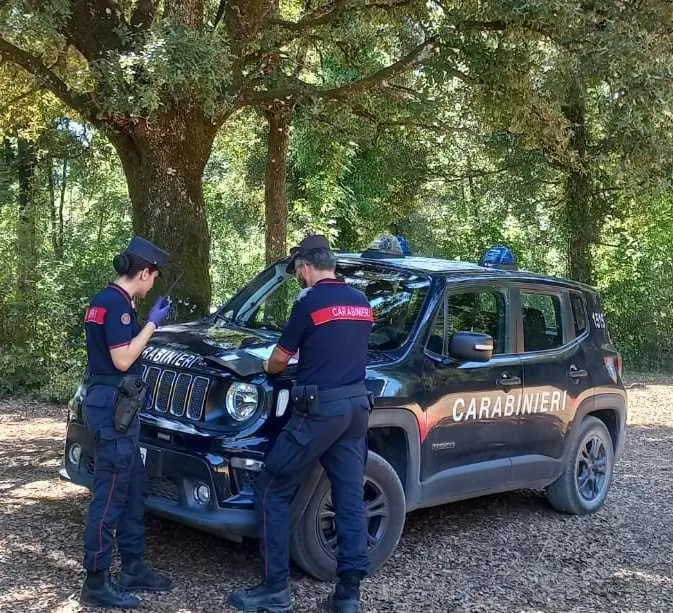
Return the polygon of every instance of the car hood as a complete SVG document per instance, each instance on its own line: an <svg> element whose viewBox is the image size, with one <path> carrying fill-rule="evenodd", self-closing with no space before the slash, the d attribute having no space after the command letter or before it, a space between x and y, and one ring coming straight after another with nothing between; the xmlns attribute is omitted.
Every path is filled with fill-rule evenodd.
<svg viewBox="0 0 673 613"><path fill-rule="evenodd" d="M250 371L250 363L255 353L258 358L265 357L277 340L274 335L257 332L219 320L206 319L198 321L162 327L154 334L150 343L143 353L143 362L192 370L218 371L229 370L242 374L239 367L245 362L246 368Z"/></svg>
<svg viewBox="0 0 673 613"><path fill-rule="evenodd" d="M268 357L279 336L273 333L248 329L224 320L205 319L193 322L162 327L154 334L150 343L142 355L143 362L156 364L162 366L220 374L230 372L242 376L246 376L261 373L261 358ZM395 355L382 352L370 352L368 356L368 366L379 366L395 360Z"/></svg>

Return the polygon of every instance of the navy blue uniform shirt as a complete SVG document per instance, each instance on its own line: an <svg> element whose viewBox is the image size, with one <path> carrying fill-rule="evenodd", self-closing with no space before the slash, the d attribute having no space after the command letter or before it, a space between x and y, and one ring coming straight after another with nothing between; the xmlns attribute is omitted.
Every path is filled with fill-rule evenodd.
<svg viewBox="0 0 673 613"><path fill-rule="evenodd" d="M278 343L278 347L290 356L299 350L297 381L299 385L316 385L323 390L364 381L369 337L373 322L373 314L367 297L360 291L336 279L324 279L315 284L307 293L295 302L287 326Z"/></svg>
<svg viewBox="0 0 673 613"><path fill-rule="evenodd" d="M111 283L93 297L85 314L85 325L88 359L88 373L92 375L122 375L127 374L117 369L113 364L110 353L111 349L128 345L131 341L140 331L140 324L129 294L118 285ZM128 374L141 374L142 370L139 359L127 370Z"/></svg>

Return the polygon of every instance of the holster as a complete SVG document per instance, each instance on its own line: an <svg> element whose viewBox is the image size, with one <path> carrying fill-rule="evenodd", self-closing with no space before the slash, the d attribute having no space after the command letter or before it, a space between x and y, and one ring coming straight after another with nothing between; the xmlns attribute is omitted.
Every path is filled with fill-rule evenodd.
<svg viewBox="0 0 673 613"><path fill-rule="evenodd" d="M369 404L369 410L370 414L373 410L375 405L375 396L373 392L368 392L367 395L368 400Z"/></svg>
<svg viewBox="0 0 673 613"><path fill-rule="evenodd" d="M318 385L295 385L292 390L292 397L294 409L295 412L303 414L315 415L319 414L319 402L320 404Z"/></svg>
<svg viewBox="0 0 673 613"><path fill-rule="evenodd" d="M114 409L114 426L116 431L120 433L126 432L138 412L145 405L147 390L147 386L140 375L126 375L121 380L119 384L117 398Z"/></svg>

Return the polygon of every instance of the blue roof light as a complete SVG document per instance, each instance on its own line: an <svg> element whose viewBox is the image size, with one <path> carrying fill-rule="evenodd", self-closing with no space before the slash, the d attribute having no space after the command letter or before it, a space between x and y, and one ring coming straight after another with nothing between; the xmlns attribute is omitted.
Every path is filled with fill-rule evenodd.
<svg viewBox="0 0 673 613"><path fill-rule="evenodd" d="M496 244L487 250L482 257L479 263L482 266L486 267L510 270L516 270L517 268L516 258L510 249L506 245Z"/></svg>

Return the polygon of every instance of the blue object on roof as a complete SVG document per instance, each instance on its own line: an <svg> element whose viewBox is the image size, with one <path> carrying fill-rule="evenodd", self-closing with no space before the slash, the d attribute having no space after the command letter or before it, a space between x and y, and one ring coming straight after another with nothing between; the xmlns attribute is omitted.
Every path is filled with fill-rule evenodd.
<svg viewBox="0 0 673 613"><path fill-rule="evenodd" d="M496 244L487 250L482 257L480 261L480 265L486 267L515 270L517 267L516 259L511 250L506 245Z"/></svg>
<svg viewBox="0 0 673 613"><path fill-rule="evenodd" d="M367 248L362 254L362 257L379 258L404 257L403 250L397 237L390 234L385 234L380 236L379 236L370 243Z"/></svg>
<svg viewBox="0 0 673 613"><path fill-rule="evenodd" d="M409 256L411 255L411 251L409 245L409 244L405 237L401 235L396 235L396 237L399 243L401 249L404 256Z"/></svg>

